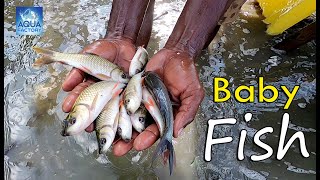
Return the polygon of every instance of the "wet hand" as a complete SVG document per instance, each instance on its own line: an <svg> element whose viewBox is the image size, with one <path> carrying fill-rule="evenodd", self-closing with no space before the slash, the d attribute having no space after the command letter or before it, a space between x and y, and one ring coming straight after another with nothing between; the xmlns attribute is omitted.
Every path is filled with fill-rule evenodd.
<svg viewBox="0 0 320 180"><path fill-rule="evenodd" d="M148 63L145 71L153 71L157 73L161 78L166 86L169 92L170 97L173 102L180 104L179 106L173 106L175 119L174 121L173 134L176 139L186 126L193 121L199 106L204 97L204 91L200 82L194 63L194 59L190 57L187 53L166 49L161 49L158 53L154 55ZM156 124L152 124L147 127L145 131L144 131L136 137L133 143L133 147L137 150L143 150L153 145L159 137L159 132L158 128Z"/></svg>
<svg viewBox="0 0 320 180"><path fill-rule="evenodd" d="M128 72L130 62L135 53L135 46L130 40L126 39L100 39L88 45L83 49L81 53L85 53L94 54L104 58L114 63L123 68L124 72ZM68 75L62 85L62 89L67 92L71 91L65 99L62 106L62 110L67 113L70 111L77 98L82 91L87 87L93 83L97 81L97 79L85 73L79 69L73 68ZM92 132L94 129L93 123L85 130L88 132Z"/></svg>

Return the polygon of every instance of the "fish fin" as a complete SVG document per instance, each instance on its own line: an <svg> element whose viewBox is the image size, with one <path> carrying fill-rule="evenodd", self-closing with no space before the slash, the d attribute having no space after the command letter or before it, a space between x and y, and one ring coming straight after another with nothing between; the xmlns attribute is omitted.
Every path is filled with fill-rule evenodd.
<svg viewBox="0 0 320 180"><path fill-rule="evenodd" d="M152 161L153 162L156 158L158 156L163 155L166 150L170 151L169 152L169 166L170 176L172 175L173 167L175 163L175 155L174 148L171 141L168 140L167 137L164 136L160 141L158 144L153 156Z"/></svg>
<svg viewBox="0 0 320 180"><path fill-rule="evenodd" d="M163 162L165 166L166 166L169 156L169 151L167 150L166 149L163 153L162 158L163 156Z"/></svg>
<svg viewBox="0 0 320 180"><path fill-rule="evenodd" d="M34 64L33 62L33 67L36 68L41 66L45 64L49 64L55 61L53 58L55 52L53 51L38 47L32 47L33 50L37 53L43 55L43 57L41 57L35 60Z"/></svg>
<svg viewBox="0 0 320 180"><path fill-rule="evenodd" d="M145 84L145 79L144 78L146 77L142 77L141 80L141 81L142 86L146 86L145 85L144 82Z"/></svg>
<svg viewBox="0 0 320 180"><path fill-rule="evenodd" d="M90 108L89 107L90 111L90 112L96 107L97 101L100 94L98 93L97 93L94 99Z"/></svg>
<svg viewBox="0 0 320 180"><path fill-rule="evenodd" d="M121 99L119 103L119 107L122 107L124 104L124 102L122 98Z"/></svg>
<svg viewBox="0 0 320 180"><path fill-rule="evenodd" d="M113 98L120 95L123 90L124 89L120 89L118 90L113 94L112 98Z"/></svg>
<svg viewBox="0 0 320 180"><path fill-rule="evenodd" d="M91 70L86 67L82 65L81 66L81 70L88 73L89 74L93 73L91 71Z"/></svg>
<svg viewBox="0 0 320 180"><path fill-rule="evenodd" d="M91 106L87 104L81 103L77 104L80 105L82 105L88 108L88 109L90 113L96 106L96 105L98 98L100 94L98 93L97 93L92 102ZM89 114L89 118L91 118L91 113Z"/></svg>
<svg viewBox="0 0 320 180"><path fill-rule="evenodd" d="M150 108L150 104L146 101L143 99L140 101L143 103L147 110L151 109Z"/></svg>
<svg viewBox="0 0 320 180"><path fill-rule="evenodd" d="M99 73L95 75L95 76L101 80L110 80L111 78L111 77L104 74Z"/></svg>
<svg viewBox="0 0 320 180"><path fill-rule="evenodd" d="M118 83L120 82L116 83L112 89L113 91L116 87L117 89L117 86L120 84Z"/></svg>
<svg viewBox="0 0 320 180"><path fill-rule="evenodd" d="M45 57L41 57L37 59L36 59L32 66L35 68L41 67L43 65L53 63L54 61L51 57L47 56L43 56Z"/></svg>
<svg viewBox="0 0 320 180"><path fill-rule="evenodd" d="M151 97L148 98L148 102L151 106L155 106L154 102L151 98Z"/></svg>
<svg viewBox="0 0 320 180"><path fill-rule="evenodd" d="M113 128L115 131L116 133L117 131L119 120L120 113L118 112L115 119L115 124L114 122Z"/></svg>
<svg viewBox="0 0 320 180"><path fill-rule="evenodd" d="M31 48L37 53L45 56L52 56L57 52L50 50L46 49L34 46L34 47Z"/></svg>

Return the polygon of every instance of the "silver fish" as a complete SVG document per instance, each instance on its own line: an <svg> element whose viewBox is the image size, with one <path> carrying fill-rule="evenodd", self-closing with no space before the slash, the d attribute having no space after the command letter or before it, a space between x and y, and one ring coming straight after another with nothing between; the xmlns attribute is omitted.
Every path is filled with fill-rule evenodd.
<svg viewBox="0 0 320 180"><path fill-rule="evenodd" d="M140 106L138 110L133 114L130 115L130 119L133 127L136 131L140 133L145 129L146 121L146 117L147 111L145 107L144 106Z"/></svg>
<svg viewBox="0 0 320 180"><path fill-rule="evenodd" d="M99 147L99 153L106 153L109 148L114 140L117 131L119 115L119 101L120 99L118 95L115 95L106 105L103 109L101 113L99 115L96 120L96 133L98 141Z"/></svg>
<svg viewBox="0 0 320 180"><path fill-rule="evenodd" d="M129 69L129 76L131 77L138 73L142 71L148 60L148 53L145 48L144 48L141 46L139 46L130 64Z"/></svg>
<svg viewBox="0 0 320 180"><path fill-rule="evenodd" d="M129 114L132 114L136 112L136 111L140 106L142 99L142 86L141 82L142 80L142 76L143 72L140 72L132 77L129 82L124 92L124 103L125 107Z"/></svg>
<svg viewBox="0 0 320 180"><path fill-rule="evenodd" d="M119 123L117 131L119 135L123 140L127 142L131 140L132 134L132 124L130 118L130 117L127 112L124 105L122 103L120 106Z"/></svg>
<svg viewBox="0 0 320 180"><path fill-rule="evenodd" d="M103 58L96 55L86 54L82 54L62 53L49 50L38 47L33 47L33 50L39 54L44 55L38 59L34 62L33 67L39 67L43 65L52 63L57 62L70 65L79 69L101 80L106 80L111 79L117 82L127 83L129 80L126 74L122 71L120 67Z"/></svg>
<svg viewBox="0 0 320 180"><path fill-rule="evenodd" d="M64 125L62 133L63 136L75 135L81 132L91 124L98 116L104 107L111 98L116 95L119 95L125 86L125 84L117 82L105 81L101 81L96 83L95 83L88 87L84 89L78 97L72 108L72 109L64 121Z"/></svg>
<svg viewBox="0 0 320 180"><path fill-rule="evenodd" d="M164 125L164 120L156 103L150 92L148 91L146 87L143 87L142 91L143 99L142 101L144 105L155 121L158 127L160 132L160 136L162 137L164 132L165 124Z"/></svg>
<svg viewBox="0 0 320 180"><path fill-rule="evenodd" d="M172 144L173 134L173 121L174 121L172 105L169 96L167 89L161 79L156 73L152 72L146 72L146 75L144 79L144 83L151 94L155 100L156 103L159 108L162 115L165 121L165 128L163 136L160 138L160 142L158 144L156 148L155 154L153 156L153 161L154 161L156 157L161 155L162 153L165 163L168 157L169 159L169 167L170 175L172 174L174 162L175 162L175 157L174 148ZM168 150L170 154L165 154L163 153Z"/></svg>

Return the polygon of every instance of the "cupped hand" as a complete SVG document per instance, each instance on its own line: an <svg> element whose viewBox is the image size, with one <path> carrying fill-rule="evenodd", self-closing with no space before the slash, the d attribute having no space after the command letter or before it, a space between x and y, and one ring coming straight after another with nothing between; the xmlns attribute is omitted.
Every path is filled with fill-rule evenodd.
<svg viewBox="0 0 320 180"><path fill-rule="evenodd" d="M162 49L151 58L146 67L146 71L152 71L157 73L161 78L168 89L171 100L180 106L173 106L174 114L174 121L173 134L176 139L182 131L188 124L192 122L195 116L199 106L204 97L204 91L199 79L194 63L194 59L184 52L179 52L174 50L166 49ZM159 131L156 124L152 124L146 128L146 130L139 134L135 139L133 143L133 147L137 150L143 150L153 145L159 137Z"/></svg>
<svg viewBox="0 0 320 180"><path fill-rule="evenodd" d="M126 72L128 72L131 60L135 53L136 49L134 44L128 39L100 39L84 47L81 53L85 53L94 54L106 59L116 64L122 68ZM97 79L85 73L79 69L73 68L68 75L62 85L62 89L67 92L71 91L64 100L62 107L62 110L67 113L71 111L72 107L80 93L87 87L97 81ZM115 155L121 155L127 153L132 147L133 141L127 143L121 140L117 140L113 146L113 150ZM87 132L92 132L94 129L94 125L93 123L88 127L86 129ZM133 137L136 137L137 133L133 132Z"/></svg>

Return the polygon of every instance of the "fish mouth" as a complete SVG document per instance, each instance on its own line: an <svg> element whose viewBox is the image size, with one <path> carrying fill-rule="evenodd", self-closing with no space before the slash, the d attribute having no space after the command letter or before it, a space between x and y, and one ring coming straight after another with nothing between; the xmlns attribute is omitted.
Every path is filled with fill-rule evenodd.
<svg viewBox="0 0 320 180"><path fill-rule="evenodd" d="M71 136L70 135L67 131L68 126L69 122L67 120L63 120L62 124L62 128L61 135L65 137L67 136Z"/></svg>

